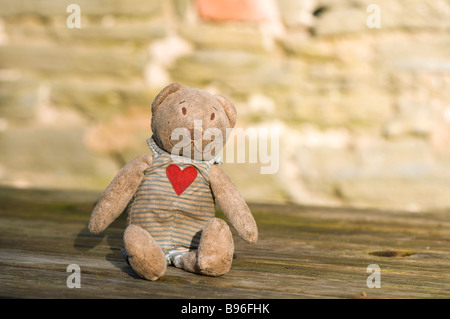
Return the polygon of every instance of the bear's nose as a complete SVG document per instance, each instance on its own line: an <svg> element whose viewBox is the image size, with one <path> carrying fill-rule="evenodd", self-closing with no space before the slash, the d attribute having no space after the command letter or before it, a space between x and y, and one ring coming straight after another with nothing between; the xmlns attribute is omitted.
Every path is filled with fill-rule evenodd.
<svg viewBox="0 0 450 319"><path fill-rule="evenodd" d="M191 140L196 140L200 139L201 140L203 136L202 135L202 131L197 129L192 128L188 130L190 134Z"/></svg>

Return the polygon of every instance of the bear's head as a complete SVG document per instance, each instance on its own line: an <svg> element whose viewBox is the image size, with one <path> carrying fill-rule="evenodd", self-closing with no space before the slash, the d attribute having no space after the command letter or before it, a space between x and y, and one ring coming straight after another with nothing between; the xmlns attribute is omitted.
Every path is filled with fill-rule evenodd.
<svg viewBox="0 0 450 319"><path fill-rule="evenodd" d="M169 153L186 157L197 160L208 161L218 154L225 144L229 131L235 126L237 116L235 107L226 97L215 95L203 90L184 86L178 83L172 83L166 87L157 95L152 104L152 115L151 126L154 140L159 147Z"/></svg>

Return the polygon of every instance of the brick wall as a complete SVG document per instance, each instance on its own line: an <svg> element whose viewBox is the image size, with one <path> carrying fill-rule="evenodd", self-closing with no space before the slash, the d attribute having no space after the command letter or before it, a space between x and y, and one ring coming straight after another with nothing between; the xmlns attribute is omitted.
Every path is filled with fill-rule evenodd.
<svg viewBox="0 0 450 319"><path fill-rule="evenodd" d="M450 207L450 70L450 2L446 0L427 1L246 0L134 0L130 1L62 0L0 0L0 184L24 187L76 188L102 190L122 165L135 156L148 152L145 140L150 134L150 103L161 88L173 81L210 90L228 96L236 105L239 115L238 128L260 127L280 130L279 156L280 166L276 174L260 174L261 163L229 163L224 166L248 200L257 200L327 205L347 205L416 210ZM80 28L68 28L75 21L67 9L72 2L80 7Z"/></svg>

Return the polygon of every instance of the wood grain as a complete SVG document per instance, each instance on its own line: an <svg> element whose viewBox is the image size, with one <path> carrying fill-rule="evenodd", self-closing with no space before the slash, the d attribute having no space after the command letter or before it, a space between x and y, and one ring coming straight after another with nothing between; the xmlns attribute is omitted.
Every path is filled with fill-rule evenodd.
<svg viewBox="0 0 450 319"><path fill-rule="evenodd" d="M171 267L163 278L154 283L138 278L122 258L120 251L126 216L122 215L101 236L88 233L87 224L98 194L77 192L18 190L3 188L0 193L0 297L9 298L240 298L275 298L279 299L314 298L450 298L450 213L445 211L421 213L359 209L305 207L290 205L250 204L261 234L258 244L248 244L235 235L236 257L229 273L219 278L196 275ZM378 264L381 270L381 288L367 288L366 281L369 275L366 271L369 264ZM78 264L81 270L81 288L67 288L66 281L70 274L66 270L69 264Z"/></svg>

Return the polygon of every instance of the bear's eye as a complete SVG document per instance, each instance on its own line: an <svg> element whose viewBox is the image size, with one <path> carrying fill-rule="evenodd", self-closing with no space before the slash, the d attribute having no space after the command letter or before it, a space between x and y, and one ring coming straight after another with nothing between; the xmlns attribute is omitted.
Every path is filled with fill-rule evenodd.
<svg viewBox="0 0 450 319"><path fill-rule="evenodd" d="M215 116L215 113L211 113L210 120L214 120Z"/></svg>
<svg viewBox="0 0 450 319"><path fill-rule="evenodd" d="M187 111L185 107L183 107L182 110L182 114L185 115L186 115Z"/></svg>

